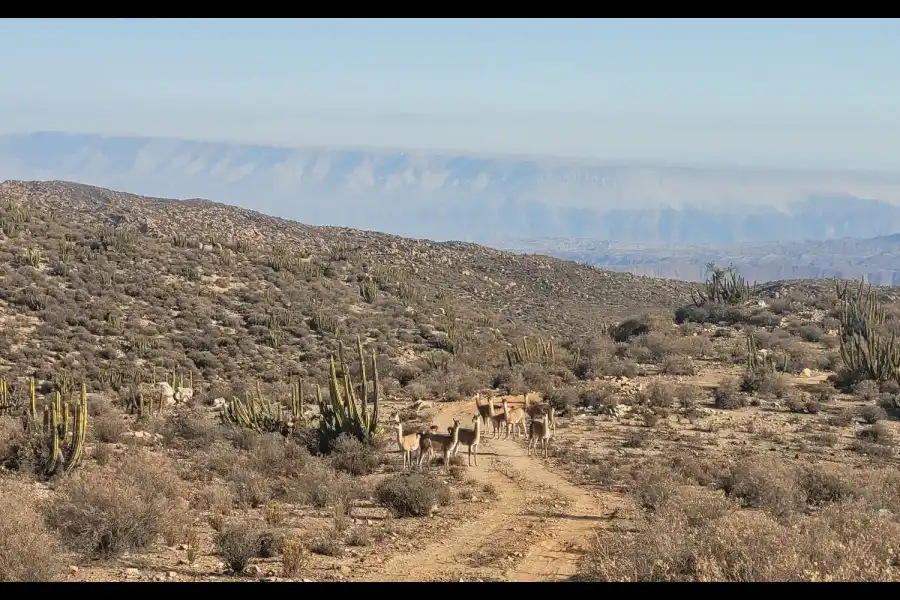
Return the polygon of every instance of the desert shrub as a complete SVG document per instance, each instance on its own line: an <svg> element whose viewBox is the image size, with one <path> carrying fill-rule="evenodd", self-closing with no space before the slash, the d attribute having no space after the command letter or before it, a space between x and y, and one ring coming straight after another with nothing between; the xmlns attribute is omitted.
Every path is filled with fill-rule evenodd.
<svg viewBox="0 0 900 600"><path fill-rule="evenodd" d="M648 385L646 389L641 392L641 400L652 408L672 408L677 400L676 391L672 385L667 382L659 380L655 380Z"/></svg>
<svg viewBox="0 0 900 600"><path fill-rule="evenodd" d="M691 376L696 374L696 369L690 357L679 355L674 355L664 359L662 366L662 372L668 375L683 376Z"/></svg>
<svg viewBox="0 0 900 600"><path fill-rule="evenodd" d="M144 549L154 542L160 534L180 518L183 508L181 483L167 462L152 455L142 453L127 457L117 469L107 468L101 470L77 472L60 484L59 498L48 510L48 522L60 532L65 542L74 549L102 557L114 556L129 551Z"/></svg>
<svg viewBox="0 0 900 600"><path fill-rule="evenodd" d="M450 490L443 482L429 475L413 473L395 475L386 479L379 483L375 490L376 499L379 503L388 508L397 516L402 517L427 516L435 506L446 503L450 496Z"/></svg>
<svg viewBox="0 0 900 600"><path fill-rule="evenodd" d="M876 423L870 427L862 429L857 432L857 438L864 442L885 445L891 445L893 440L890 430L883 423Z"/></svg>
<svg viewBox="0 0 900 600"><path fill-rule="evenodd" d="M719 484L728 497L739 499L745 507L764 509L778 519L788 518L801 508L804 502L804 497L792 471L782 464L766 457L755 457L742 460L731 467L722 477Z"/></svg>
<svg viewBox="0 0 900 600"><path fill-rule="evenodd" d="M632 489L632 495L638 505L645 510L656 511L662 508L676 492L680 481L670 469L660 466L652 466L639 471Z"/></svg>
<svg viewBox="0 0 900 600"><path fill-rule="evenodd" d="M342 435L335 440L332 447L331 460L335 469L357 476L371 474L381 462L374 446L349 435Z"/></svg>
<svg viewBox="0 0 900 600"><path fill-rule="evenodd" d="M816 466L811 466L801 470L798 477L798 483L805 496L806 502L811 505L820 506L825 504L845 501L857 495L853 482L833 471Z"/></svg>
<svg viewBox="0 0 900 600"><path fill-rule="evenodd" d="M874 424L887 417L886 411L879 406L873 405L867 405L860 408L859 413L860 418L867 424Z"/></svg>
<svg viewBox="0 0 900 600"><path fill-rule="evenodd" d="M814 474L802 484L808 499L817 501L822 508L787 524L763 512L741 510L726 498L697 488L695 493L676 492L655 511L640 513L633 531L603 530L582 561L578 579L600 581L898 581L900 576L894 566L899 545L900 523L880 516L876 505L870 505L848 493L847 483Z"/></svg>
<svg viewBox="0 0 900 600"><path fill-rule="evenodd" d="M6 482L0 492L0 572L0 582L32 582L53 581L58 577L61 566L61 546L57 537L48 530L40 514L25 501L23 490Z"/></svg>
<svg viewBox="0 0 900 600"><path fill-rule="evenodd" d="M812 324L801 326L798 332L799 336L805 341L810 342L819 342L824 337L825 333L819 326Z"/></svg>
<svg viewBox="0 0 900 600"><path fill-rule="evenodd" d="M285 541L285 536L283 532L276 529L270 529L260 533L257 540L257 556L261 558L271 558L279 555L283 549Z"/></svg>
<svg viewBox="0 0 900 600"><path fill-rule="evenodd" d="M878 385L876 382L869 380L865 380L857 383L852 386L852 391L866 401L874 401L880 397L880 390Z"/></svg>
<svg viewBox="0 0 900 600"><path fill-rule="evenodd" d="M321 535L312 540L309 544L308 549L311 553L325 556L338 557L343 555L343 549L335 532Z"/></svg>
<svg viewBox="0 0 900 600"><path fill-rule="evenodd" d="M90 421L91 425L93 436L97 441L105 443L116 443L120 441L123 435L128 429L127 423L123 420L122 415L112 414L104 414L97 418Z"/></svg>
<svg viewBox="0 0 900 600"><path fill-rule="evenodd" d="M753 393L781 398L785 396L789 388L788 383L784 375L780 373L767 371L748 371L743 374L741 381L741 391L748 393Z"/></svg>
<svg viewBox="0 0 900 600"><path fill-rule="evenodd" d="M571 415L574 411L575 407L579 404L580 398L578 391L570 387L558 388L553 390L545 397L547 402L556 410L558 414L565 415Z"/></svg>
<svg viewBox="0 0 900 600"><path fill-rule="evenodd" d="M716 409L728 410L732 410L748 406L748 399L741 391L738 383L731 381L722 384L717 387L714 392L714 401Z"/></svg>
<svg viewBox="0 0 900 600"><path fill-rule="evenodd" d="M233 572L241 572L249 565L251 560L259 554L260 546L260 531L255 527L246 523L228 524L214 536L214 544L216 552Z"/></svg>

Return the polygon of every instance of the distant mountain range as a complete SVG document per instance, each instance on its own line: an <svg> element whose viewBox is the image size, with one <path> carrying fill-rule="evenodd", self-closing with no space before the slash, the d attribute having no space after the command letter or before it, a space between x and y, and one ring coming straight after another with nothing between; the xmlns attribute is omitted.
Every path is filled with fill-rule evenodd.
<svg viewBox="0 0 900 600"><path fill-rule="evenodd" d="M454 239L496 245L510 238L587 238L615 243L696 244L799 242L810 239L871 238L900 232L900 174L602 164L598 162L536 157L488 157L420 151L269 147L246 144L50 132L0 136L0 179L63 179L160 197L209 198L312 224L340 225L436 240ZM804 245L773 251L776 263L783 254L804 270L836 268L805 258ZM670 268L689 276L699 267L690 262ZM776 267L758 266L766 274ZM638 260L631 267L645 268Z"/></svg>
<svg viewBox="0 0 900 600"><path fill-rule="evenodd" d="M836 278L849 279L864 278L874 285L900 285L900 233L887 236L864 239L843 238L834 240L760 244L686 245L655 245L602 242L580 239L522 239L503 242L497 246L512 251L543 254L642 275L697 281L705 280L707 263L714 262L724 267L732 263L746 279L759 282L790 279Z"/></svg>

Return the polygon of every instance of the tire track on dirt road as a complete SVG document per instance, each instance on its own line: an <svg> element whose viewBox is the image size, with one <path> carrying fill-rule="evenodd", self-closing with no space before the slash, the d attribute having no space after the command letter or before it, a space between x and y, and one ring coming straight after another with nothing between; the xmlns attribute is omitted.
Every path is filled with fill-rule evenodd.
<svg viewBox="0 0 900 600"><path fill-rule="evenodd" d="M550 470L540 457L527 456L527 449L513 439L494 439L482 432L478 465L467 468L470 477L481 483L492 483L497 491L497 498L484 509L479 505L480 512L475 518L448 531L439 539L416 551L393 556L364 577L362 581L415 581L432 580L471 571L471 565L464 560L485 546L490 547L498 534L547 516L528 512L528 505L541 501L547 487L565 499L568 506L558 514L551 515L540 527L542 534L529 541L522 560L502 571L503 578L512 581L561 581L572 577L576 572L579 558L594 536L593 532L620 503L615 494L603 494L599 497L570 483ZM474 400L469 400L440 406L432 420L442 429L451 426L454 418L466 425L476 413ZM460 456L466 456L467 447L460 447Z"/></svg>

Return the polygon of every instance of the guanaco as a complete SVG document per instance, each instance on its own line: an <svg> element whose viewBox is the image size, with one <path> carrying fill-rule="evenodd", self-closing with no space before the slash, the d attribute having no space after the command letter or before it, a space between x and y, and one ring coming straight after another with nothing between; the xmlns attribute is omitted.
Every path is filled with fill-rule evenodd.
<svg viewBox="0 0 900 600"><path fill-rule="evenodd" d="M526 414L523 409L518 407L510 409L506 399L504 398L502 402L503 411L507 425L506 430L506 438L509 438L510 429L511 427L515 429L516 434L514 439L518 439L519 435L519 427L521 424L523 436L526 434L525 419Z"/></svg>
<svg viewBox="0 0 900 600"><path fill-rule="evenodd" d="M395 427L397 434L397 442L400 449L403 454L403 469L411 468L412 464L412 455L420 450L421 432L412 432L404 435L403 430L403 425L397 413L394 418L396 422Z"/></svg>
<svg viewBox="0 0 900 600"><path fill-rule="evenodd" d="M495 407L493 397L489 397L489 407L491 416L492 430L492 438L498 438L501 427L507 424L505 411L500 410L498 413Z"/></svg>
<svg viewBox="0 0 900 600"><path fill-rule="evenodd" d="M422 435L420 443L419 466L427 455L430 463L436 448L439 448L443 454L445 469L449 469L449 461L451 453L454 448L458 443L459 437L459 420L454 420L454 424L451 429L452 433L446 434L436 433L434 428Z"/></svg>
<svg viewBox="0 0 900 600"><path fill-rule="evenodd" d="M550 423L550 413L542 413L540 420L532 419L529 425L529 430L530 438L528 444L528 454L531 455L539 442L540 442L542 451L544 457L547 457L549 441L552 435L552 429Z"/></svg>
<svg viewBox="0 0 900 600"><path fill-rule="evenodd" d="M472 458L474 453L476 467L477 465L477 450L480 440L482 421L482 415L476 414L471 421L474 423L473 429L463 428L458 429L457 434L458 441L454 449L454 455L460 443L468 446L468 466L472 466Z"/></svg>
<svg viewBox="0 0 900 600"><path fill-rule="evenodd" d="M490 401L482 403L481 396L479 393L475 398L476 407L484 425L487 426L493 414Z"/></svg>

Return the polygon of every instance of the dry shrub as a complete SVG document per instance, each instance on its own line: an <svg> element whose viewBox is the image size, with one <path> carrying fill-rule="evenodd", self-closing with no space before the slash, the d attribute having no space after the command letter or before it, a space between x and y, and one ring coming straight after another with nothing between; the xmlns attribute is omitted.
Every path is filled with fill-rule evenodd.
<svg viewBox="0 0 900 600"><path fill-rule="evenodd" d="M744 507L762 509L780 519L787 519L804 506L804 496L792 470L780 462L769 457L755 456L744 459L734 464L723 476L719 484L727 496L739 499Z"/></svg>
<svg viewBox="0 0 900 600"><path fill-rule="evenodd" d="M641 401L651 407L656 408L672 408L675 404L677 398L675 389L672 384L662 380L653 380L640 394Z"/></svg>
<svg viewBox="0 0 900 600"><path fill-rule="evenodd" d="M725 410L732 410L748 406L748 399L741 391L739 382L733 381L727 381L718 386L714 392L714 401L716 409Z"/></svg>
<svg viewBox="0 0 900 600"><path fill-rule="evenodd" d="M306 545L301 537L295 536L285 540L282 551L282 575L286 578L294 578L300 575L308 559L308 553Z"/></svg>
<svg viewBox="0 0 900 600"><path fill-rule="evenodd" d="M374 447L349 435L342 435L333 443L331 457L334 468L354 476L367 475L375 471L380 463L380 459Z"/></svg>
<svg viewBox="0 0 900 600"><path fill-rule="evenodd" d="M597 581L718 581L741 582L768 581L899 581L900 574L894 565L899 547L900 524L882 517L870 507L856 501L835 502L791 525L785 525L763 512L740 509L717 494L696 488L697 494L676 493L654 513L644 513L635 532L604 531L581 563L580 579Z"/></svg>
<svg viewBox="0 0 900 600"><path fill-rule="evenodd" d="M167 460L146 452L141 452L126 457L116 468L77 472L60 484L59 498L48 511L48 520L61 534L68 545L74 549L96 556L107 557L148 547L169 527L178 521L183 514L182 485L175 473L174 468Z"/></svg>
<svg viewBox="0 0 900 600"><path fill-rule="evenodd" d="M0 571L0 582L38 582L55 580L58 576L61 565L61 549L59 541L46 527L40 514L22 498L27 498L28 490L12 481L6 481L0 491Z"/></svg>
<svg viewBox="0 0 900 600"><path fill-rule="evenodd" d="M781 398L786 394L789 388L789 384L787 379L782 373L767 371L746 371L743 376L741 382L741 391L748 393L752 393Z"/></svg>
<svg viewBox="0 0 900 600"><path fill-rule="evenodd" d="M378 502L392 510L395 515L401 517L426 516L439 504L446 504L450 498L450 488L440 480L430 475L412 473L395 475L380 482L375 491Z"/></svg>
<svg viewBox="0 0 900 600"><path fill-rule="evenodd" d="M239 523L226 526L214 536L214 542L216 552L233 572L239 573L245 569L253 558L259 553L261 536L258 528L246 523Z"/></svg>
<svg viewBox="0 0 900 600"><path fill-rule="evenodd" d="M116 443L120 442L123 435L129 429L121 414L110 413L106 413L91 421L91 427L94 439L100 442L107 443Z"/></svg>

